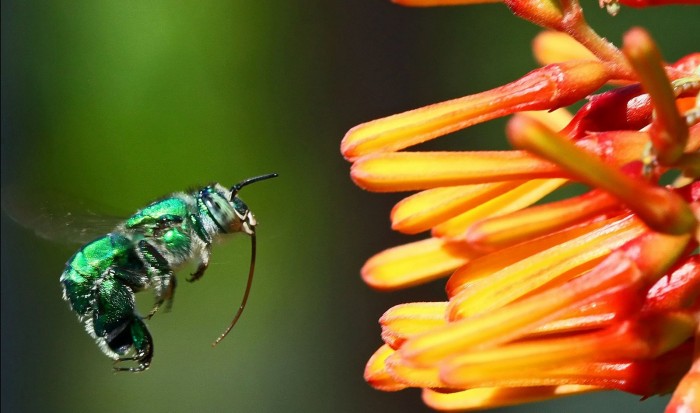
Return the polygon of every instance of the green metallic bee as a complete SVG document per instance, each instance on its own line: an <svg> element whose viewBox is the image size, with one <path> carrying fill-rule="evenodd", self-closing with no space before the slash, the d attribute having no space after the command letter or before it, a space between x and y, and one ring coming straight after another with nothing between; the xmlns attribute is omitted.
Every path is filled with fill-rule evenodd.
<svg viewBox="0 0 700 413"><path fill-rule="evenodd" d="M195 281L202 277L208 266L212 243L218 235L240 232L250 235L252 252L247 285L240 307L230 325L212 345L218 344L235 325L245 306L251 286L255 261L255 235L256 221L253 214L237 194L246 185L278 176L274 173L247 179L228 189L216 183L191 192L178 192L153 203L137 212L109 233L86 244L68 261L60 279L63 289L63 295L103 352L115 361L114 371L142 372L149 367L153 356L153 341L143 318L136 313L134 292L153 290L156 302L146 319L150 319L163 303L171 307L176 285L174 269L195 257L198 261L197 269L187 281ZM118 367L117 363L131 361L136 364L132 367Z"/></svg>

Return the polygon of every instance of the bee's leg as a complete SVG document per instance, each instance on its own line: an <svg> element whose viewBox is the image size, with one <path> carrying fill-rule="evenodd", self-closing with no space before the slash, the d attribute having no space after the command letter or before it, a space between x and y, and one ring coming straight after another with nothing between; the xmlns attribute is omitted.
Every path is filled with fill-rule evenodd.
<svg viewBox="0 0 700 413"><path fill-rule="evenodd" d="M118 315L125 315L135 311L134 291L139 291L147 286L148 280L145 275L115 267L109 267L99 278L94 281L90 290L90 307L92 311L91 322L88 326L88 332L96 337L102 337L108 328L117 329L115 326L107 327L103 325L102 319L110 319L118 324Z"/></svg>
<svg viewBox="0 0 700 413"><path fill-rule="evenodd" d="M134 348L134 355L131 357L122 357L115 361L113 368L115 372L125 371L132 372L139 372L144 371L149 368L153 355L153 342L152 337L145 324L140 317L134 315L126 329L122 333ZM139 364L135 367L117 367L117 364L126 361L134 361Z"/></svg>
<svg viewBox="0 0 700 413"><path fill-rule="evenodd" d="M93 288L93 306L92 331L98 339L104 340L104 345L112 352L122 355L133 349L134 353L133 357L121 357L115 361L115 365L122 361L137 361L139 366L126 368L113 367L115 371L127 371L136 372L143 371L149 367L153 354L152 338L146 326L135 311L135 300L133 290L129 284L139 288L147 287L147 276L138 273L118 268L110 268L95 284Z"/></svg>
<svg viewBox="0 0 700 413"><path fill-rule="evenodd" d="M99 313L102 311L100 304L101 292L102 283L107 279L113 276L113 270L108 268L101 276L101 277L95 280L90 289L89 307L92 312L92 319L97 318ZM92 335L96 335L94 331L93 321L88 332Z"/></svg>
<svg viewBox="0 0 700 413"><path fill-rule="evenodd" d="M174 274L168 262L158 250L157 248L145 240L140 240L137 246L138 252L144 263L151 280L151 285L153 286L155 297L155 302L147 317L150 319L158 310L165 301L168 301L167 307L171 308L176 285Z"/></svg>
<svg viewBox="0 0 700 413"><path fill-rule="evenodd" d="M210 244L208 244L201 249L199 256L199 263L197 268L195 272L191 274L191 277L187 279L188 282L192 282L196 281L201 278L204 274L209 265L210 251Z"/></svg>
<svg viewBox="0 0 700 413"><path fill-rule="evenodd" d="M174 295L177 285L177 278L173 275L172 275L169 282L168 288L164 296L166 308L165 307L166 312L171 311L174 299Z"/></svg>
<svg viewBox="0 0 700 413"><path fill-rule="evenodd" d="M124 268L111 268L109 271L110 275L130 287L134 292L138 292L145 289L149 286L149 281L148 276L146 273L123 269Z"/></svg>
<svg viewBox="0 0 700 413"><path fill-rule="evenodd" d="M168 273L160 276L160 280L154 289L156 301L155 301L153 306L147 317L149 319L155 314L164 302L166 311L171 311L173 303L175 291L177 286L177 280L173 272L171 271Z"/></svg>
<svg viewBox="0 0 700 413"><path fill-rule="evenodd" d="M92 315L89 332L94 335L103 351L110 356L126 354L133 349L134 355L130 357L121 357L115 362L126 361L135 361L139 363L136 367L124 368L114 368L118 371L130 371L134 372L146 370L150 364L153 354L152 338L146 326L135 311L135 302L133 290L121 280L126 277L133 277L134 273L117 268L110 268L95 283L92 289Z"/></svg>

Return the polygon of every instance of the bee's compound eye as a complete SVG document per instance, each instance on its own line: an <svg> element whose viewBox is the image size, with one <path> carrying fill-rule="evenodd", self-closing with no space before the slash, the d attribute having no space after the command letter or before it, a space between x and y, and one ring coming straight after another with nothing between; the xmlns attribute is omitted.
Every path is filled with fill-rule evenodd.
<svg viewBox="0 0 700 413"><path fill-rule="evenodd" d="M236 197L233 202L234 209L235 209L238 214L242 217L246 216L248 214L249 210L247 206L240 198Z"/></svg>

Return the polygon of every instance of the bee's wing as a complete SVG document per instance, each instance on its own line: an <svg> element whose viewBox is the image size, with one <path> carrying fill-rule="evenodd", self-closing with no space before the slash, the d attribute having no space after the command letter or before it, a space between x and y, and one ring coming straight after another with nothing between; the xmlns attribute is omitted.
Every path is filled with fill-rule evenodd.
<svg viewBox="0 0 700 413"><path fill-rule="evenodd" d="M23 192L2 186L2 211L15 222L32 231L42 238L60 243L83 244L112 231L124 219L96 212L95 207L88 207L86 202L78 200L59 194L53 194L47 195L44 191L40 200L20 195Z"/></svg>

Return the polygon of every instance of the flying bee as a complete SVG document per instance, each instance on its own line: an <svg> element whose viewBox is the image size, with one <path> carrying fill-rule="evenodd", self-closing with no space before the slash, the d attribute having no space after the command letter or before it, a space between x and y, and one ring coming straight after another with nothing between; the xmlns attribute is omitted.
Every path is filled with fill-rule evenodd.
<svg viewBox="0 0 700 413"><path fill-rule="evenodd" d="M139 372L148 369L153 357L153 339L144 321L153 316L164 303L168 308L172 303L177 283L173 270L187 262L196 260L197 268L187 281L195 281L202 277L208 267L212 243L221 235L242 232L251 237L251 256L247 285L239 308L227 329L214 341L213 346L217 345L230 331L239 319L245 307L251 287L254 273L256 249L256 218L237 194L245 185L279 176L273 173L247 179L229 188L214 184L192 191L174 193L139 210L107 234L83 245L68 261L60 279L63 289L63 296L105 355L113 359L115 371ZM141 317L136 310L134 293L152 289L156 301L147 317ZM133 366L123 367L119 363L133 361Z"/></svg>

